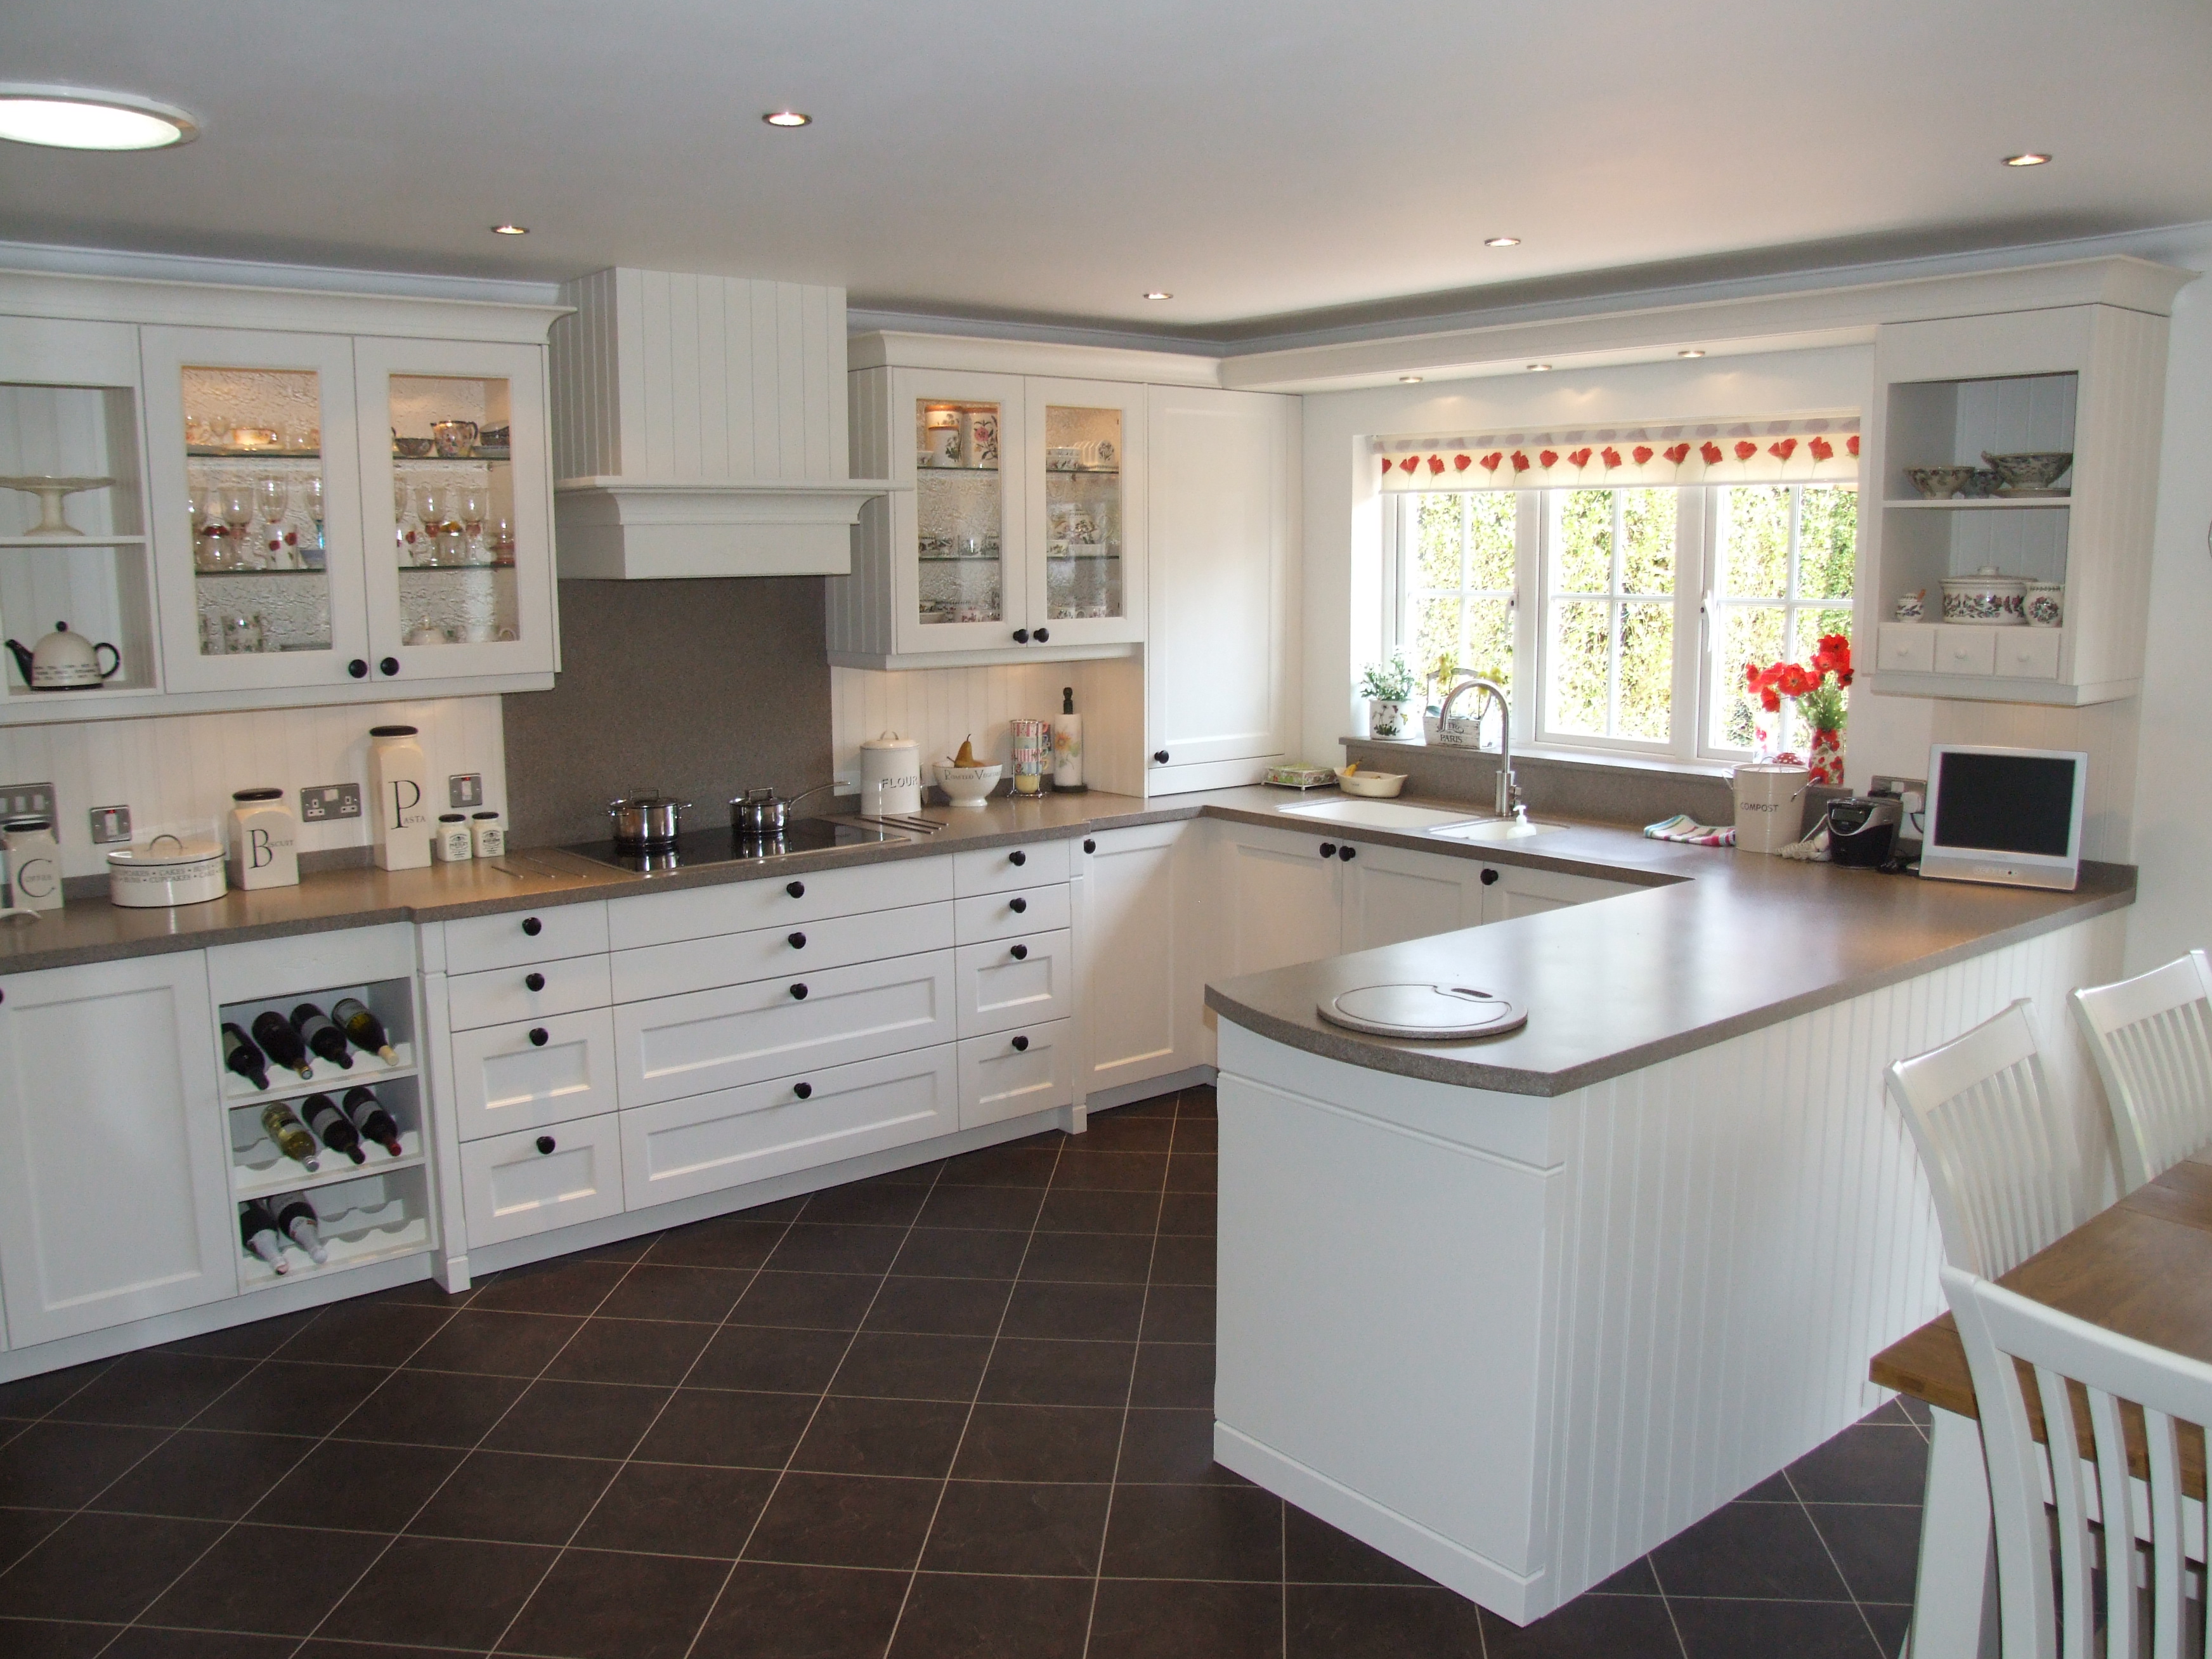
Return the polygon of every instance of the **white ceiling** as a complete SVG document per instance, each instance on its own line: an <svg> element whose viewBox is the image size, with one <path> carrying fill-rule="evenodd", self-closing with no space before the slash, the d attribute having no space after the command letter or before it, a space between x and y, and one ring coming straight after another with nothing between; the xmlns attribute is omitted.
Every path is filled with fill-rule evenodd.
<svg viewBox="0 0 2212 1659"><path fill-rule="evenodd" d="M1589 275L1714 278L2212 220L2212 9L2199 0L1786 0L1346 5L1340 0L1128 0L1082 6L1026 0L12 0L0 13L0 80L115 88L183 105L204 121L204 137L173 153L86 156L0 144L0 234L26 241L511 278L560 278L612 264L837 283L876 308L1082 321L1227 340L1327 320L1430 313L1568 290ZM772 131L758 114L789 104L817 117L805 131ZM2056 154L2050 167L2009 171L1998 158L2029 147ZM486 228L509 218L533 228L527 240L494 239Z"/></svg>

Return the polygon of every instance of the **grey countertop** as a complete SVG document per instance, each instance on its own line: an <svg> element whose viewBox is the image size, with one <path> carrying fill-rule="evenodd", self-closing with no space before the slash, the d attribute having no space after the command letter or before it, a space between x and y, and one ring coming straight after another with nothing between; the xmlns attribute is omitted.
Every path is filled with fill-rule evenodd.
<svg viewBox="0 0 2212 1659"><path fill-rule="evenodd" d="M556 849L521 849L498 860L394 872L364 867L307 876L297 887L233 893L216 902L169 909L125 909L81 899L33 924L0 925L0 974L398 921L416 923L752 879L1207 816L1474 860L1601 877L1653 890L1210 985L1206 1000L1223 1018L1310 1053L1437 1081L1531 1095L1555 1095L2133 902L2134 869L2086 864L2078 891L2052 893L1938 882L1649 841L1633 829L1579 823L1510 847L1471 846L1407 834L1282 817L1280 810L1308 798L1255 786L1150 800L1095 792L1021 802L1000 797L980 810L929 808L942 833L648 877L613 870ZM1366 1036L1322 1021L1317 1005L1351 988L1395 981L1472 983L1511 997L1532 1011L1527 1029L1500 1039L1427 1044Z"/></svg>

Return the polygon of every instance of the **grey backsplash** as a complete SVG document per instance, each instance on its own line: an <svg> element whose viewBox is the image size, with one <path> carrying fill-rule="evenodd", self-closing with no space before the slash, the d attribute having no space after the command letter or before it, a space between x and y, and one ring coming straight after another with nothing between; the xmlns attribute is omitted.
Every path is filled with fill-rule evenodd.
<svg viewBox="0 0 2212 1659"><path fill-rule="evenodd" d="M1516 777L1531 816L1547 815L1641 827L1686 811L1704 823L1726 826L1735 823L1732 792L1723 779L1664 771L1594 766L1523 755L1515 757ZM1407 774L1406 794L1474 803L1487 812L1493 804L1498 757L1493 753L1347 738L1344 742L1348 760L1374 770Z"/></svg>
<svg viewBox="0 0 2212 1659"><path fill-rule="evenodd" d="M554 690L503 696L509 832L519 848L603 839L609 834L605 805L611 797L650 787L694 803L684 829L726 826L729 798L745 786L770 785L787 796L831 780L830 680L823 640L823 581L817 577L560 582L562 667ZM801 807L808 816L833 809L827 793Z"/></svg>

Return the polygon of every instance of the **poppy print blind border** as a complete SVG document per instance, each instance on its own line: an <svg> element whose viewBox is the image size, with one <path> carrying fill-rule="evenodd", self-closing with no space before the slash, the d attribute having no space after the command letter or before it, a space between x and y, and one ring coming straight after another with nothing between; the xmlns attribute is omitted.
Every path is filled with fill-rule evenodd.
<svg viewBox="0 0 2212 1659"><path fill-rule="evenodd" d="M1568 430L1532 431L1439 437L1380 437L1371 441L1380 489L1386 493L1496 491L1741 483L1853 483L1858 479L1861 427L1856 413Z"/></svg>

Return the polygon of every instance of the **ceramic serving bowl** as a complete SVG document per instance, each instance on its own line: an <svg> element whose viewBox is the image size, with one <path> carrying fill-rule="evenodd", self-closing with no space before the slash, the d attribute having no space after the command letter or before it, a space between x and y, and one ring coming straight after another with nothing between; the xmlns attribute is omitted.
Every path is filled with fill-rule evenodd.
<svg viewBox="0 0 2212 1659"><path fill-rule="evenodd" d="M429 438L395 437L393 442L395 455L408 459L425 459L434 454L434 441Z"/></svg>
<svg viewBox="0 0 2212 1659"><path fill-rule="evenodd" d="M2005 495L2044 493L2048 491L2070 467L2074 459L2071 452L2051 452L1996 454L1984 452L1982 459L1999 474Z"/></svg>
<svg viewBox="0 0 2212 1659"><path fill-rule="evenodd" d="M1383 798L1398 796L1407 781L1407 775L1369 771L1350 772L1340 768L1336 775L1340 790L1352 795Z"/></svg>
<svg viewBox="0 0 2212 1659"><path fill-rule="evenodd" d="M1992 568L1984 568L1970 576L1942 578L1942 622L1954 625L2020 626L2027 623L2023 599L2027 585L2023 578L2005 576Z"/></svg>
<svg viewBox="0 0 2212 1659"><path fill-rule="evenodd" d="M1924 499L1945 500L1971 492L1976 470L1971 466L1937 466L1905 469L1907 477Z"/></svg>
<svg viewBox="0 0 2212 1659"><path fill-rule="evenodd" d="M935 767L936 781L953 805L981 806L1000 781L1003 768L995 764L964 768L941 763Z"/></svg>

